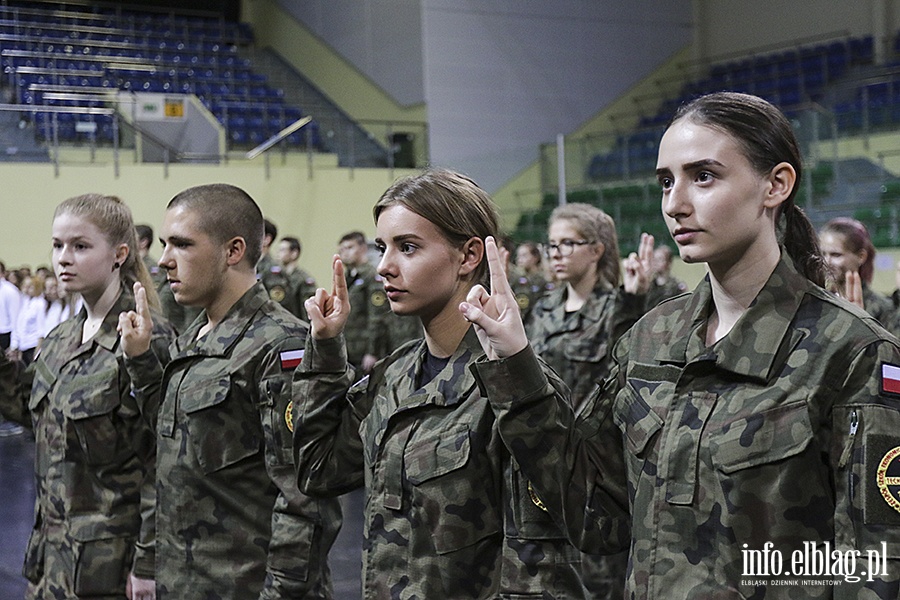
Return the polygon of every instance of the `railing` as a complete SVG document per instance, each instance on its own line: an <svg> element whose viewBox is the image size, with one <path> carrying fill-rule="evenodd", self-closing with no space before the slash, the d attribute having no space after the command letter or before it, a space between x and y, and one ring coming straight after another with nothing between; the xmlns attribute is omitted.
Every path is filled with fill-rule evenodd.
<svg viewBox="0 0 900 600"><path fill-rule="evenodd" d="M147 144L161 152L164 177L169 177L169 168L172 163L221 162L251 160L262 155L267 179L270 175L270 153L277 149L285 160L288 155L305 155L309 168L309 178L313 177L314 156L322 153L312 148L312 136L306 136L307 144L305 148L290 147L285 143L286 138L308 124L313 118L307 116L295 121L250 151L236 150L204 154L181 151L162 140L145 126L129 122L116 107L117 100L108 93L88 94L65 92L66 87L47 84L41 87L45 100L62 102L95 100L106 105L101 107L7 104L0 104L0 113L19 115L22 129L33 132L39 155L47 157L53 165L56 177L66 162L64 150L68 148L80 148L86 150L85 156L90 163L110 162L110 155L99 153L101 149L111 150L111 161L115 176L119 176L124 152L133 153L135 162L141 162L141 147ZM427 164L427 126L417 122L372 121L365 124L371 129L380 128L384 133L384 140L390 140L393 135L396 147L388 152L381 167L389 170L421 167ZM68 143L60 139L60 114L94 117L111 121L113 133L111 142L100 140L96 130L85 126L78 142ZM8 146L7 140L0 139L0 146ZM351 159L350 171L357 166ZM367 162L360 166L373 167ZM38 115L47 115L42 120Z"/></svg>

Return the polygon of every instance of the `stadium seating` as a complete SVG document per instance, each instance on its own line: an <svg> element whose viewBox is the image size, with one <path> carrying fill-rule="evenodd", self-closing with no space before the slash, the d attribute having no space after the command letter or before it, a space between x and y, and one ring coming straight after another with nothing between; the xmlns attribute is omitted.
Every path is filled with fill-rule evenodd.
<svg viewBox="0 0 900 600"><path fill-rule="evenodd" d="M98 8L67 6L65 12L38 7L38 2L0 7L0 62L4 85L14 86L16 102L35 108L55 105L43 96L48 89L56 93L66 91L94 96L97 90L125 90L177 94L195 94L226 127L230 147L238 148L256 145L303 115L301 109L285 104L282 91L269 85L265 76L254 71L250 60L240 52L252 42L252 33L247 26L210 17L188 17ZM51 139L51 122L57 122L59 141L90 141L112 143L113 130L108 118L91 115L52 115L35 111L36 134L41 140ZM289 146L323 149L315 121L286 139ZM99 123L96 131L71 125L80 120ZM73 107L97 106L97 99L74 102Z"/></svg>

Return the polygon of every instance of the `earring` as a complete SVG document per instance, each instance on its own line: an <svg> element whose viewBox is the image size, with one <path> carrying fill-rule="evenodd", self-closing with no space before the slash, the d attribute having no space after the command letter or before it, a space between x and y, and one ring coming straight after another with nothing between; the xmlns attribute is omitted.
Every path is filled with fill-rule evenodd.
<svg viewBox="0 0 900 600"><path fill-rule="evenodd" d="M115 262L113 266L113 270L116 270L120 268L120 264L119 262Z"/></svg>

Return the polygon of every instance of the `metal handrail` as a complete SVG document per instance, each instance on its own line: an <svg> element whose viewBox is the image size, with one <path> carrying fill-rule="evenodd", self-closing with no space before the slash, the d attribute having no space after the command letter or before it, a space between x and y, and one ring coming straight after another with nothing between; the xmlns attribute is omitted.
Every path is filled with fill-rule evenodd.
<svg viewBox="0 0 900 600"><path fill-rule="evenodd" d="M276 144L312 121L312 117L306 116L293 122L271 137L246 153L245 157L250 161L268 150Z"/></svg>

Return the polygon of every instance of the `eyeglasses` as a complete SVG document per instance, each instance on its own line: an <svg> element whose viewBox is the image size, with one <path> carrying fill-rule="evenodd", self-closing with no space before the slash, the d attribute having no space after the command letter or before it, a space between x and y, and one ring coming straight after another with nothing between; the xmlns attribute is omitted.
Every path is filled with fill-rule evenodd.
<svg viewBox="0 0 900 600"><path fill-rule="evenodd" d="M544 254L547 258L551 257L555 251L559 253L561 257L567 257L572 255L576 246L582 246L594 243L593 241L583 240L575 240L565 239L557 244L551 243L546 244L543 248Z"/></svg>

